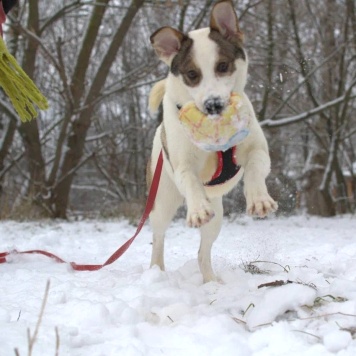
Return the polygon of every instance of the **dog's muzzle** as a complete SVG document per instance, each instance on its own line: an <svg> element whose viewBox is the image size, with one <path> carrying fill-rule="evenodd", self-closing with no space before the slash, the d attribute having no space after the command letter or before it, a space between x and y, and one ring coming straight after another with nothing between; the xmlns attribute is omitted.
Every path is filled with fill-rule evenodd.
<svg viewBox="0 0 356 356"><path fill-rule="evenodd" d="M204 108L206 112L210 115L219 115L223 110L225 106L225 104L223 100L219 97L209 97L204 103Z"/></svg>

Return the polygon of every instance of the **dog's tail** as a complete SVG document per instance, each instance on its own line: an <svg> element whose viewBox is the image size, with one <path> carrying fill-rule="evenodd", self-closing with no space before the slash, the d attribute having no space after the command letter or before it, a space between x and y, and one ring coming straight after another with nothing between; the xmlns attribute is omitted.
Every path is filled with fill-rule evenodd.
<svg viewBox="0 0 356 356"><path fill-rule="evenodd" d="M165 89L166 79L163 79L155 84L152 88L150 92L149 99L149 104L148 102L150 112L152 114L156 113L163 99L164 93L165 95Z"/></svg>

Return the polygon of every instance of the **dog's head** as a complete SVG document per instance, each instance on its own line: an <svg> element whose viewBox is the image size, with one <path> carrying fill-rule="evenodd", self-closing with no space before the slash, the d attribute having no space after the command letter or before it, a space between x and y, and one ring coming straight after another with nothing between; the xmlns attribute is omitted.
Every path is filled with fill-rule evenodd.
<svg viewBox="0 0 356 356"><path fill-rule="evenodd" d="M190 32L186 35L171 27L163 27L156 31L150 38L152 44L159 58L170 66L170 72L186 89L190 98L194 100L197 107L206 114L218 114L228 105L231 92L235 91L239 92L243 91L246 82L247 70L247 57L243 47L243 35L239 28L237 16L230 0L221 0L216 3L211 12L210 27Z"/></svg>

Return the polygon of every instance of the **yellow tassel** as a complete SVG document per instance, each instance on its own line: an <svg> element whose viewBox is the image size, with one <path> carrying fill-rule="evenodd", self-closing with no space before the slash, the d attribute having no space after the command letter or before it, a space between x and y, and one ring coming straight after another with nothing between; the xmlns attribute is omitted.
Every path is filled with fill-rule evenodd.
<svg viewBox="0 0 356 356"><path fill-rule="evenodd" d="M14 57L9 53L3 40L0 35L0 85L8 96L20 118L24 122L29 121L38 116L34 105L36 105L39 109L44 110L48 108L48 102L45 96L40 91L34 83L22 69L19 65Z"/></svg>

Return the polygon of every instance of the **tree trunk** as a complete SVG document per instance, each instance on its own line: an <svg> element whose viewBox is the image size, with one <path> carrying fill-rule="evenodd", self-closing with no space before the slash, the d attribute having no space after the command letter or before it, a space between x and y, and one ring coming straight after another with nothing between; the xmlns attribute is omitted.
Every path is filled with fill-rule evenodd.
<svg viewBox="0 0 356 356"><path fill-rule="evenodd" d="M27 196L33 204L34 209L42 206L42 198L45 194L46 189L45 178L45 164L42 153L39 133L38 122L37 120L33 120L25 123L20 122L19 132L23 140L25 148L30 180L28 187ZM32 38L28 38L27 46L25 50L22 67L30 78L34 78L34 75L36 63L36 58L38 47L38 42ZM39 15L38 0L33 0L28 4L29 8L28 22L27 26L36 36L39 32Z"/></svg>
<svg viewBox="0 0 356 356"><path fill-rule="evenodd" d="M110 68L116 57L116 55L121 46L126 35L135 16L143 4L145 0L133 0L129 8L118 29L115 34L106 54L103 59L90 88L84 103L84 108L80 113L77 119L72 123L71 132L68 141L68 147L63 162L61 173L61 177L56 187L54 196L55 214L56 217L65 218L71 185L75 174L76 167L80 165L80 161L83 156L84 145L87 132L91 124L91 119L93 115L94 108L92 103L99 95L106 81Z"/></svg>
<svg viewBox="0 0 356 356"><path fill-rule="evenodd" d="M314 148L310 153L310 158L304 180L304 193L306 206L308 214L323 216L334 216L336 212L330 189L332 171L326 172L328 176L324 182L325 170L327 166L329 153L328 151L331 140L331 131L327 128L330 124L331 118L323 113L315 120L313 127L314 138L312 142ZM291 13L291 17L300 65L301 72L304 78L308 77L309 69L308 62L302 50L302 43L296 17L295 4L292 0L288 0ZM309 98L316 108L319 104L315 94L315 90L310 80L306 81L306 87ZM325 39L331 47L328 47L329 53L336 47L332 43L332 38ZM328 82L327 89L329 94L332 89L331 84L331 78L325 78ZM322 25L327 28L332 27L327 17ZM326 74L330 74L330 71L326 70ZM327 96L324 95L324 102ZM325 14L329 15L328 10Z"/></svg>

